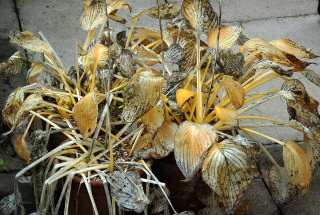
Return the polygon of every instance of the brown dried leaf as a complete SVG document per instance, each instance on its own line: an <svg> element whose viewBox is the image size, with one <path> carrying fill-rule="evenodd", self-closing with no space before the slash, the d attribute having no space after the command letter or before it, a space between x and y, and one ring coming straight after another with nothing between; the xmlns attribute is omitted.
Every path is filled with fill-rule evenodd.
<svg viewBox="0 0 320 215"><path fill-rule="evenodd" d="M84 140L88 138L94 131L96 127L97 123L98 111L98 105L96 99L95 93L94 91L89 93L80 100L74 107L73 111L74 119L82 135Z"/></svg>
<svg viewBox="0 0 320 215"><path fill-rule="evenodd" d="M293 67L292 63L288 60L280 50L266 41L260 38L253 38L244 43L243 48L243 50L247 50L251 52L258 51L256 50L260 50L262 51L261 54L267 58L277 63L279 63L289 67Z"/></svg>
<svg viewBox="0 0 320 215"><path fill-rule="evenodd" d="M22 47L22 48L26 49L30 51L44 53L51 53L51 49L50 45L41 40L33 35L28 34L30 33L14 31L10 31L9 36L11 40L9 41L12 43L14 43Z"/></svg>
<svg viewBox="0 0 320 215"><path fill-rule="evenodd" d="M277 205L281 206L290 201L294 199L298 194L298 190L291 182L287 175L284 167L281 167L280 172L276 166L272 166L270 169L268 176L268 180L270 189L272 196L273 199Z"/></svg>
<svg viewBox="0 0 320 215"><path fill-rule="evenodd" d="M149 133L148 133L141 137L137 145L137 146L135 154L139 159L148 159L152 158L156 159L160 159L167 156L171 152L173 151L174 147L174 139L176 131L178 128L177 124L168 121L164 121L164 122L155 136L155 138L153 134Z"/></svg>
<svg viewBox="0 0 320 215"><path fill-rule="evenodd" d="M212 126L208 124L204 124L200 125L189 121L184 121L179 127L176 133L175 138L174 151L176 162L179 168L187 180L193 176L201 167L203 160L208 152L209 148L217 141L217 135L215 131Z"/></svg>
<svg viewBox="0 0 320 215"><path fill-rule="evenodd" d="M315 72L311 70L307 70L309 71L303 71L301 72L306 78L317 86L320 87L320 75Z"/></svg>
<svg viewBox="0 0 320 215"><path fill-rule="evenodd" d="M304 151L297 143L293 141L286 142L283 148L283 156L284 164L287 174L289 177L291 181L301 192L304 195L309 191L312 175L311 167L307 156Z"/></svg>
<svg viewBox="0 0 320 215"><path fill-rule="evenodd" d="M174 18L180 14L180 9L178 6L176 2L172 3L168 3L160 5L159 6L160 14L160 18L163 19L170 19ZM139 13L139 15L147 15L154 18L158 19L158 6L155 6Z"/></svg>
<svg viewBox="0 0 320 215"><path fill-rule="evenodd" d="M183 49L185 54L183 56L179 63L179 73L181 73L185 75L187 75L192 71L196 64L196 57L197 55L195 43L187 43L184 47Z"/></svg>
<svg viewBox="0 0 320 215"><path fill-rule="evenodd" d="M145 127L150 133L154 134L162 125L164 121L164 110L163 106L155 105L151 110L141 117L142 122Z"/></svg>
<svg viewBox="0 0 320 215"><path fill-rule="evenodd" d="M181 8L182 13L186 20L188 25L190 25L193 29L197 31L198 29L206 34L208 33L208 31L216 27L217 27L218 21L218 17L216 13L208 0L183 0Z"/></svg>
<svg viewBox="0 0 320 215"><path fill-rule="evenodd" d="M133 211L137 213L141 213L144 209L150 202L144 193L139 173L131 171L126 173L124 172L116 171L112 173L109 178L108 176L108 181L110 185L111 189L111 195L115 200L118 206L123 209L127 211Z"/></svg>
<svg viewBox="0 0 320 215"><path fill-rule="evenodd" d="M292 63L292 66L298 69L304 69L311 64L312 64L314 63L302 61L300 60L294 56L290 54L283 52L284 56Z"/></svg>
<svg viewBox="0 0 320 215"><path fill-rule="evenodd" d="M100 68L104 67L107 61L109 56L108 53L108 47L98 43L96 43L92 49L87 53L88 60L85 66L89 66L92 67L93 70L97 70L95 69Z"/></svg>
<svg viewBox="0 0 320 215"><path fill-rule="evenodd" d="M123 93L124 99L124 106L122 114L121 119L126 122L133 122L140 117L152 109L157 103L159 101L164 79L162 77L153 75L153 73L147 71L143 71L134 75L129 81L126 86Z"/></svg>
<svg viewBox="0 0 320 215"><path fill-rule="evenodd" d="M123 76L130 79L135 73L135 66L136 64L134 60L131 52L126 49L122 48L117 52L116 57L116 66L117 68Z"/></svg>
<svg viewBox="0 0 320 215"><path fill-rule="evenodd" d="M231 48L235 42L236 42L240 35L243 29L243 27L241 26L222 26L220 30L219 47L227 48ZM208 42L208 46L209 48L216 47L217 43L218 28L214 28L209 31L207 37Z"/></svg>
<svg viewBox="0 0 320 215"><path fill-rule="evenodd" d="M253 64L253 69L257 70L264 69L271 69L275 72L280 75L285 75L283 76L291 77L293 73L293 72L289 70L287 71L283 69L277 64L272 61L268 60L263 60Z"/></svg>
<svg viewBox="0 0 320 215"><path fill-rule="evenodd" d="M245 99L245 92L243 86L238 82L231 79L225 79L221 82L225 89L227 93L230 100L234 107L238 109L242 107L244 103Z"/></svg>
<svg viewBox="0 0 320 215"><path fill-rule="evenodd" d="M183 105L189 98L190 98L196 95L196 93L191 91L180 88L180 89L177 90L176 94L177 104L178 104L181 109Z"/></svg>
<svg viewBox="0 0 320 215"><path fill-rule="evenodd" d="M7 77L12 76L20 74L22 70L22 67L23 63L20 57L20 55L21 55L19 51L17 51L5 62L0 64L0 72L4 73L4 78L9 78Z"/></svg>
<svg viewBox="0 0 320 215"><path fill-rule="evenodd" d="M182 58L184 53L183 54L183 49L177 44L171 44L171 45L168 50L167 50L164 52L165 62L178 64Z"/></svg>
<svg viewBox="0 0 320 215"><path fill-rule="evenodd" d="M237 113L235 109L227 108L223 108L216 105L214 108L214 110L219 119L225 124L233 126L237 126L238 122L237 117Z"/></svg>
<svg viewBox="0 0 320 215"><path fill-rule="evenodd" d="M317 58L318 56L312 53L302 46L299 45L289 39L278 39L270 41L270 45L271 44L276 47L282 51L297 57L306 58L311 58L309 59Z"/></svg>
<svg viewBox="0 0 320 215"><path fill-rule="evenodd" d="M242 196L244 192L248 187L252 180L248 167L246 148L243 146L235 144L229 140L225 140L221 142L214 144L210 150L203 164L202 169L202 177L205 182L214 190L214 192L220 196L223 204L228 213L230 212L234 206L237 200Z"/></svg>
<svg viewBox="0 0 320 215"><path fill-rule="evenodd" d="M217 73L223 73L226 75L230 75L236 77L242 76L243 66L245 64L244 55L241 53L236 53L236 54L230 49L220 49L219 52L219 58L217 59L217 63L220 68L217 71Z"/></svg>

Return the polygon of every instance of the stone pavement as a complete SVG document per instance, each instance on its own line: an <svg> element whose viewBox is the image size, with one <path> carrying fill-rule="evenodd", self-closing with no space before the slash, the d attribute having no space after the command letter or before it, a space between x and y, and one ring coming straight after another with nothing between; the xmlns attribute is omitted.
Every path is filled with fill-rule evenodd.
<svg viewBox="0 0 320 215"><path fill-rule="evenodd" d="M42 31L50 43L62 59L67 68L75 64L75 42L83 44L87 33L80 28L79 20L82 11L82 0L4 0L0 0L0 62L8 58L19 48L10 44L8 34L10 30L30 31L35 32ZM316 13L318 1L314 0L228 0L223 1L223 11L222 20L223 24L242 24L244 28L244 34L250 38L259 37L268 41L280 38L288 38L312 50L316 54L320 55L320 16ZM250 199L252 204L251 214L304 214L313 215L320 214L320 176L319 169L314 176L310 191L305 197L300 196L280 210L272 201L265 183L266 179L258 179L253 182L243 199ZM262 107L250 112L250 116L257 114L275 118L280 120L287 121L288 117L285 104L279 99L268 103ZM24 84L25 73L20 76L12 78L7 83L0 79L0 106L1 110L8 94L15 88ZM280 129L263 129L267 134L284 141L293 140L299 142L303 140L302 135L290 129L278 128ZM6 193L10 193L9 186L4 182L12 180L14 173L17 169L13 168L10 174L0 174L0 199ZM133 14L137 12L155 5L156 0L127 0L134 8ZM297 73L293 76L302 80L310 94L320 101L320 90ZM277 161L282 162L282 148L267 140L261 139L275 157ZM260 87L257 91L261 92L279 88L282 83L280 79L271 84ZM151 22L141 18L137 26L157 28L157 21ZM0 146L0 156L10 160L11 166L14 162L19 169L21 165L17 159L8 157ZM263 155L261 165L264 176L271 164ZM320 58L311 61L319 64L308 67L318 73L320 72ZM112 22L111 26L116 25L115 32L127 28L128 24L124 26ZM118 13L127 18L130 24L130 11L119 11ZM37 59L36 55L28 53L28 57ZM217 1L211 0L213 6L217 8ZM159 0L161 4L165 0ZM177 1L181 5L181 0Z"/></svg>

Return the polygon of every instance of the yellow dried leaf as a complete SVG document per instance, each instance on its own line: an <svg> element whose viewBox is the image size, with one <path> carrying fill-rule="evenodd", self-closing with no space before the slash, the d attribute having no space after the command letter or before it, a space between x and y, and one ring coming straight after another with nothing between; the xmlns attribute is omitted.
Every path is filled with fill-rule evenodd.
<svg viewBox="0 0 320 215"><path fill-rule="evenodd" d="M156 76L152 73L147 71L143 71L136 74L130 79L125 88L123 93L124 101L124 106L122 114L121 119L126 122L133 122L140 117L145 114L149 111L156 105L160 98L160 94L162 89L164 78L160 76Z"/></svg>
<svg viewBox="0 0 320 215"><path fill-rule="evenodd" d="M219 47L227 48L231 48L234 43L236 42L240 35L243 29L243 27L241 26L222 26L220 30ZM213 28L215 29L210 30L207 35L208 47L211 48L216 46L217 44L217 42L218 28Z"/></svg>
<svg viewBox="0 0 320 215"><path fill-rule="evenodd" d="M260 53L267 58L277 63L279 63L289 67L290 67L294 66L292 64L284 55L280 50L266 41L260 38L254 38L249 40L244 43L243 48L244 51L249 50L247 51L253 52L259 50L263 51Z"/></svg>
<svg viewBox="0 0 320 215"><path fill-rule="evenodd" d="M237 115L237 113L235 109L227 108L223 108L219 106L216 105L214 108L214 110L217 116L223 123L228 125L235 126L238 124Z"/></svg>
<svg viewBox="0 0 320 215"><path fill-rule="evenodd" d="M221 142L214 144L210 150L202 166L202 177L205 182L213 189L215 193L221 197L221 200L226 210L230 213L237 200L242 196L244 192L248 187L252 180L248 167L248 163L247 159L246 148L243 146L235 144L229 140L225 140Z"/></svg>
<svg viewBox="0 0 320 215"><path fill-rule="evenodd" d="M309 51L304 47L297 44L291 40L289 39L275 39L277 40L273 40L269 43L271 44L279 49L284 52L295 56L298 57L304 58L308 58L312 59L318 57L318 56L314 54Z"/></svg>
<svg viewBox="0 0 320 215"><path fill-rule="evenodd" d="M178 89L176 93L177 104L178 104L181 109L184 103L185 102L191 97L196 95L196 93L188 90L182 89Z"/></svg>
<svg viewBox="0 0 320 215"><path fill-rule="evenodd" d="M183 0L181 8L182 13L186 20L188 25L190 25L193 29L197 31L198 29L203 32L206 33L213 28L217 27L218 21L218 17L216 13L208 0Z"/></svg>
<svg viewBox="0 0 320 215"><path fill-rule="evenodd" d="M133 34L132 40L138 40L142 41L147 38L152 38L157 39L161 38L161 36L160 32L159 32L151 29L140 27L142 28L135 28Z"/></svg>
<svg viewBox="0 0 320 215"><path fill-rule="evenodd" d="M149 61L147 60L143 60L144 63L149 66L152 66L160 62L160 60L158 60L158 54L156 54L153 50L149 49L142 45L141 45L137 51L137 56L140 58L146 58L153 59Z"/></svg>
<svg viewBox="0 0 320 215"><path fill-rule="evenodd" d="M19 136L15 134L13 136L12 134L11 140L12 144L13 144L17 154L21 160L25 162L25 163L29 163L30 159L30 157L31 153L29 148L26 143L24 138L22 137L24 136Z"/></svg>
<svg viewBox="0 0 320 215"><path fill-rule="evenodd" d="M76 122L78 128L79 128L80 132L83 136L83 139L87 139L94 131L96 127L97 123L98 111L98 105L96 99L95 93L94 91L89 93L80 100L74 107L73 113L75 122Z"/></svg>
<svg viewBox="0 0 320 215"><path fill-rule="evenodd" d="M212 126L208 124L204 124L200 125L189 121L184 121L179 127L176 133L175 138L174 152L175 156L176 162L181 171L188 181L201 167L201 165L209 149L217 140L217 135L215 131Z"/></svg>
<svg viewBox="0 0 320 215"><path fill-rule="evenodd" d="M104 4L104 0L96 0L92 1L88 0L90 1L85 1L83 7L84 11L80 19L80 24L84 31L85 30L92 30L99 26L101 24L102 24L106 16L106 14ZM112 14L119 9L127 9L132 10L131 6L126 2L123 0L107 0L107 5L108 15Z"/></svg>
<svg viewBox="0 0 320 215"><path fill-rule="evenodd" d="M164 121L164 110L163 106L155 105L151 110L141 117L142 122L147 130L151 133L154 134L162 125Z"/></svg>
<svg viewBox="0 0 320 215"><path fill-rule="evenodd" d="M238 109L242 107L244 103L245 99L245 92L243 86L238 82L231 79L226 79L221 82L225 89L227 93L230 100L234 107Z"/></svg>
<svg viewBox="0 0 320 215"><path fill-rule="evenodd" d="M92 49L89 52L87 56L88 56L88 61L86 65L87 66L92 66L92 69L96 70L97 68L102 67L103 67L106 62L107 62L108 58L108 47L105 46L101 44L97 43L96 43Z"/></svg>
<svg viewBox="0 0 320 215"><path fill-rule="evenodd" d="M46 43L38 38L34 36L29 34L30 33L21 32L15 31L17 32L11 31L10 30L9 36L11 40L9 41L12 43L14 43L22 47L22 48L26 49L30 51L44 53L51 53L51 49L50 45Z"/></svg>
<svg viewBox="0 0 320 215"><path fill-rule="evenodd" d="M291 181L301 192L304 196L308 191L310 186L312 175L311 167L307 156L303 149L295 142L294 141L290 141L286 143L285 144L283 148L283 156L284 164L287 174L289 177Z"/></svg>

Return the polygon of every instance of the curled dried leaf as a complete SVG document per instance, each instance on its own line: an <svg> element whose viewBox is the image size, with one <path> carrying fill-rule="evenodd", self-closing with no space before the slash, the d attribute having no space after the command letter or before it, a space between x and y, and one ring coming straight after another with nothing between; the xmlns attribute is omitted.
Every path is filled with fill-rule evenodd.
<svg viewBox="0 0 320 215"><path fill-rule="evenodd" d="M156 54L153 50L149 49L142 45L141 45L137 51L137 56L141 59L142 59L145 64L149 66L152 66L160 62L160 60L158 60L158 54Z"/></svg>
<svg viewBox="0 0 320 215"><path fill-rule="evenodd" d="M220 49L219 52L219 56L217 60L217 65L220 67L215 71L218 73L222 73L226 75L230 75L235 77L239 77L242 75L243 67L244 63L245 65L244 56L242 53L236 53L236 54L230 49ZM213 64L212 67L214 66Z"/></svg>
<svg viewBox="0 0 320 215"><path fill-rule="evenodd" d="M213 29L213 28L217 27L218 22L218 18L217 14L212 7L209 0L183 0L181 8L182 13L190 27L197 31L198 30L207 34L209 30Z"/></svg>
<svg viewBox="0 0 320 215"><path fill-rule="evenodd" d="M237 113L235 109L227 108L223 108L216 105L214 108L216 114L221 121L225 124L233 126L237 126L238 122L237 117Z"/></svg>
<svg viewBox="0 0 320 215"><path fill-rule="evenodd" d="M178 89L176 93L177 104L178 104L181 109L183 105L189 98L190 98L196 95L196 93L191 91L187 90L180 88L182 89Z"/></svg>
<svg viewBox="0 0 320 215"><path fill-rule="evenodd" d="M292 184L286 173L286 171L284 167L283 167L279 170L276 166L272 166L270 169L268 176L268 180L270 189L272 196L272 197L276 204L280 206L292 200L296 197L298 193L298 189Z"/></svg>
<svg viewBox="0 0 320 215"><path fill-rule="evenodd" d="M176 133L175 138L174 151L176 162L179 168L187 180L193 176L201 167L201 165L209 149L217 140L217 135L215 131L212 126L208 124L204 124L200 125L189 121L184 121L179 127Z"/></svg>
<svg viewBox="0 0 320 215"><path fill-rule="evenodd" d="M293 141L289 141L284 145L283 150L283 154L284 164L287 174L289 177L291 181L301 192L304 196L308 191L310 186L312 175L311 167L307 156L303 149L295 142Z"/></svg>
<svg viewBox="0 0 320 215"><path fill-rule="evenodd" d="M178 128L177 124L172 122L166 121L165 121L158 131L155 136L150 133L148 133L143 136L142 136L137 145L136 151L135 154L138 158L143 159L151 159L149 158L159 159L167 156L171 152L173 151L174 147L174 138L176 131Z"/></svg>
<svg viewBox="0 0 320 215"><path fill-rule="evenodd" d="M220 30L219 47L227 48L231 48L233 45L238 39L243 29L243 27L241 26L222 26ZM208 46L209 48L216 47L217 43L218 28L214 28L209 31L207 35Z"/></svg>
<svg viewBox="0 0 320 215"><path fill-rule="evenodd" d="M153 73L147 71L143 71L136 74L130 79L125 88L123 93L124 99L124 106L123 111L121 117L123 121L128 122L133 122L141 116L145 114L153 108L157 103L159 101L164 79L162 77L153 75Z"/></svg>
<svg viewBox="0 0 320 215"><path fill-rule="evenodd" d="M252 68L256 70L263 69L271 69L275 72L280 75L284 75L288 77L291 77L293 73L291 70L287 71L283 69L277 64L272 61L268 60L263 60L256 63L254 63Z"/></svg>
<svg viewBox="0 0 320 215"><path fill-rule="evenodd" d="M136 64L134 60L131 52L126 49L123 48L119 50L116 55L116 65L118 69L123 76L127 78L131 78L135 73L135 66Z"/></svg>
<svg viewBox="0 0 320 215"><path fill-rule="evenodd" d="M243 86L238 82L231 79L225 79L221 82L225 89L227 93L230 100L234 107L238 109L242 107L244 103L245 99L245 92Z"/></svg>
<svg viewBox="0 0 320 215"><path fill-rule="evenodd" d="M92 49L89 52L87 56L88 58L88 60L85 66L89 66L94 70L98 69L96 68L100 68L104 67L107 61L109 56L108 53L108 47L98 43L96 43Z"/></svg>
<svg viewBox="0 0 320 215"><path fill-rule="evenodd" d="M4 73L4 77L7 78L10 76L13 76L21 73L22 69L23 62L22 61L20 57L21 53L18 51L17 51L5 62L0 64L0 73Z"/></svg>
<svg viewBox="0 0 320 215"><path fill-rule="evenodd" d="M163 19L170 19L174 18L180 14L180 9L177 4L176 2L172 3L168 3L160 5L159 5L160 18ZM158 7L158 6L155 6L139 13L139 15L143 15L145 14L149 16L157 19L159 18Z"/></svg>
<svg viewBox="0 0 320 215"><path fill-rule="evenodd" d="M277 63L279 63L289 67L290 67L294 66L292 64L284 55L280 50L266 41L260 38L253 38L244 43L243 48L243 50L247 50L251 52L259 50L263 51L260 53L267 58Z"/></svg>
<svg viewBox="0 0 320 215"><path fill-rule="evenodd" d="M270 41L270 45L271 44L279 49L284 52L292 55L296 57L307 58L313 59L314 58L319 57L309 51L304 47L296 43L289 39L277 39L275 40Z"/></svg>
<svg viewBox="0 0 320 215"><path fill-rule="evenodd" d="M164 110L163 106L156 105L147 113L141 117L142 122L147 130L151 133L154 134L162 125L164 121Z"/></svg>
<svg viewBox="0 0 320 215"><path fill-rule="evenodd" d="M80 19L80 24L84 31L85 30L92 30L99 26L101 24L102 24L106 16L106 14L104 6L104 0L95 0L91 1L88 1L84 2L84 6L83 7L84 11ZM126 2L123 0L108 0L107 5L108 15L116 21L122 20L121 18L114 16L114 13L119 9L123 9L123 10L127 9L132 10L131 6Z"/></svg>
<svg viewBox="0 0 320 215"><path fill-rule="evenodd" d="M26 49L30 51L44 53L51 53L51 49L50 45L41 40L33 35L30 35L30 33L14 31L10 31L9 36L11 40L9 41L12 43L14 43L22 47L22 48Z"/></svg>
<svg viewBox="0 0 320 215"><path fill-rule="evenodd" d="M248 187L252 180L250 173L248 169L248 164L246 150L244 146L234 144L234 143L229 140L225 140L221 142L214 144L210 150L203 164L202 169L202 177L205 182L213 189L215 193L221 197L221 201L228 212L230 212L234 206L237 200L242 196L244 192Z"/></svg>
<svg viewBox="0 0 320 215"><path fill-rule="evenodd" d="M98 111L98 105L96 99L95 93L94 91L89 93L80 100L74 107L73 113L75 122L76 122L78 128L79 128L80 132L83 136L83 139L87 139L94 131L96 127L97 123Z"/></svg>
<svg viewBox="0 0 320 215"><path fill-rule="evenodd" d="M309 81L313 83L317 86L320 87L320 75L315 72L311 70L307 70L309 71L303 71L301 72Z"/></svg>
<svg viewBox="0 0 320 215"><path fill-rule="evenodd" d="M153 186L151 189L149 199L151 203L148 207L148 210L149 214L157 214L167 209L168 205L169 205L167 200L161 189L157 186ZM170 195L169 190L167 187L164 187L164 189L165 193L169 196Z"/></svg>

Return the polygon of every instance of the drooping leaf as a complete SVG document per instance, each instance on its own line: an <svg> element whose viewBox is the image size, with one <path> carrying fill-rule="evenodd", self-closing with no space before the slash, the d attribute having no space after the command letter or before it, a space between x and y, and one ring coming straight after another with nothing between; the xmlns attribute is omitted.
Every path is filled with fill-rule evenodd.
<svg viewBox="0 0 320 215"><path fill-rule="evenodd" d="M289 39L278 39L270 41L271 44L276 47L282 51L297 57L305 58L309 58L312 59L318 57L318 56L314 54L309 51L304 47L296 43Z"/></svg>
<svg viewBox="0 0 320 215"><path fill-rule="evenodd" d="M293 72L289 70L287 71L282 68L277 64L272 61L268 60L262 60L258 62L253 64L253 69L259 70L262 69L271 69L275 72L280 75L285 75L283 76L291 77L293 73Z"/></svg>
<svg viewBox="0 0 320 215"><path fill-rule="evenodd" d="M87 57L88 57L88 61L86 64L86 66L91 66L93 70L95 70L100 67L104 67L107 61L109 56L108 53L108 48L102 44L96 43L93 48L89 51Z"/></svg>
<svg viewBox="0 0 320 215"><path fill-rule="evenodd" d="M289 67L292 67L292 63L288 60L280 50L266 41L260 38L253 38L244 43L243 48L245 50L247 50L251 52L259 50L263 51L261 53L261 54L274 62L282 64Z"/></svg>
<svg viewBox="0 0 320 215"><path fill-rule="evenodd" d="M207 34L210 29L217 27L218 21L218 17L216 13L208 0L183 0L181 8L182 13L185 18L187 22L195 31L199 30Z"/></svg>
<svg viewBox="0 0 320 215"><path fill-rule="evenodd" d="M165 119L164 116L164 110L163 106L156 105L147 113L141 117L142 122L147 130L151 133L154 134L162 125Z"/></svg>
<svg viewBox="0 0 320 215"><path fill-rule="evenodd" d="M93 1L85 2L84 6L84 10L81 16L80 20L80 24L83 30L92 30L99 26L101 24L102 24L106 16L106 14L104 4L104 0L95 0ZM127 9L132 10L131 6L126 2L123 0L108 0L107 2L108 8L107 6L108 14L109 15L111 19L113 14L119 9L123 9L123 10Z"/></svg>
<svg viewBox="0 0 320 215"><path fill-rule="evenodd" d="M124 106L123 111L121 117L123 121L128 122L134 122L135 120L149 111L156 105L160 98L160 94L162 89L163 83L163 77L153 75L151 72L145 71L136 74L130 79L125 88L123 93L124 99Z"/></svg>
<svg viewBox="0 0 320 215"><path fill-rule="evenodd" d="M310 65L310 64L314 64L314 63L303 61L300 60L293 55L283 52L284 56L292 63L292 66L298 69L304 69Z"/></svg>
<svg viewBox="0 0 320 215"><path fill-rule="evenodd" d="M235 126L238 124L237 115L237 113L235 109L227 108L223 108L216 105L214 108L215 112L218 117L223 123L228 125Z"/></svg>
<svg viewBox="0 0 320 215"><path fill-rule="evenodd" d="M97 123L98 111L98 105L96 99L95 93L94 91L89 93L80 100L74 107L73 111L74 119L82 135L84 140L88 138L94 131L96 127Z"/></svg>
<svg viewBox="0 0 320 215"><path fill-rule="evenodd" d="M169 205L167 200L161 189L157 186L153 186L151 189L149 197L149 199L151 203L148 207L148 214L157 214L167 209L168 205ZM163 187L165 192L167 195L168 197L170 194L169 190L167 187Z"/></svg>
<svg viewBox="0 0 320 215"><path fill-rule="evenodd" d="M182 58L184 53L183 54L183 49L177 44L172 44L169 48L169 49L164 52L165 62L171 63L175 63L178 64Z"/></svg>
<svg viewBox="0 0 320 215"><path fill-rule="evenodd" d="M242 26L222 26L220 30L219 47L227 48L227 49L232 47L239 37L241 32L242 32L243 28ZM216 47L217 43L218 28L214 28L209 31L207 37L208 42L208 46L209 48Z"/></svg>
<svg viewBox="0 0 320 215"><path fill-rule="evenodd" d="M173 122L165 121L164 122L162 126L161 126L159 130L155 135L155 137L152 133L148 133L142 136L139 141L136 148L135 155L140 159L148 159L152 158L155 159L159 159L165 157L171 152L173 151L174 147L174 139L176 131L178 128L177 124Z"/></svg>
<svg viewBox="0 0 320 215"><path fill-rule="evenodd" d="M7 78L10 76L13 76L21 73L22 69L22 65L23 63L20 57L21 53L18 51L17 51L5 62L0 64L0 73L4 73L4 77Z"/></svg>
<svg viewBox="0 0 320 215"><path fill-rule="evenodd" d="M111 191L111 195L115 200L118 206L127 211L133 211L137 213L141 213L144 209L150 202L144 193L139 173L131 171L124 173L126 172L114 171L108 178L108 182L110 183Z"/></svg>
<svg viewBox="0 0 320 215"><path fill-rule="evenodd" d="M210 150L203 164L202 169L202 177L205 182L213 189L215 193L219 195L226 210L230 212L234 206L237 200L242 196L244 192L248 187L252 180L249 170L248 165L246 149L244 146L234 144L234 143L229 140L225 140L221 142L214 144Z"/></svg>
<svg viewBox="0 0 320 215"><path fill-rule="evenodd" d="M181 109L183 105L189 98L190 98L196 95L196 93L185 89L180 88L182 89L178 89L176 93L177 104L178 104Z"/></svg>
<svg viewBox="0 0 320 215"><path fill-rule="evenodd" d="M193 176L201 167L201 165L209 149L212 145L216 143L217 139L217 135L215 131L212 126L208 124L204 124L200 125L189 121L184 121L179 127L176 133L175 138L174 151L176 162L179 168L187 180Z"/></svg>
<svg viewBox="0 0 320 215"><path fill-rule="evenodd" d="M160 60L158 60L158 54L156 54L153 50L149 49L142 45L141 45L137 51L137 56L141 59L143 59L143 61L146 65L151 66L152 66L160 62ZM152 60L147 60L147 59L151 59Z"/></svg>
<svg viewBox="0 0 320 215"><path fill-rule="evenodd" d="M159 32L155 30L150 29L141 27L142 28L135 28L133 34L132 40L137 40L142 41L147 38L152 38L157 39L161 38L161 36L160 32Z"/></svg>
<svg viewBox="0 0 320 215"><path fill-rule="evenodd" d="M304 195L309 191L312 175L311 167L307 156L304 151L297 143L293 141L289 141L284 145L283 150L283 156L284 164L287 174L289 177L291 181L301 192Z"/></svg>
<svg viewBox="0 0 320 215"><path fill-rule="evenodd" d="M22 32L14 31L10 31L9 36L11 40L9 41L12 43L14 43L22 47L22 48L26 49L30 51L44 53L51 53L51 49L50 45L49 45L35 36L30 34L29 32Z"/></svg>
<svg viewBox="0 0 320 215"><path fill-rule="evenodd" d="M159 6L160 18L163 19L170 19L174 18L180 14L180 9L177 4L176 2L172 3L168 3L160 5ZM142 15L147 15L154 18L158 19L159 15L158 14L158 6L155 6L139 13L140 17Z"/></svg>
<svg viewBox="0 0 320 215"><path fill-rule="evenodd" d="M274 200L277 205L281 206L290 201L294 199L298 194L298 190L291 182L289 178L286 173L285 167L281 167L280 172L276 166L272 166L269 171L268 178L269 185L273 200Z"/></svg>
<svg viewBox="0 0 320 215"><path fill-rule="evenodd" d="M244 103L245 99L245 92L243 86L238 82L231 79L225 79L221 82L225 89L227 93L230 100L234 107L238 109L242 107Z"/></svg>

